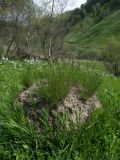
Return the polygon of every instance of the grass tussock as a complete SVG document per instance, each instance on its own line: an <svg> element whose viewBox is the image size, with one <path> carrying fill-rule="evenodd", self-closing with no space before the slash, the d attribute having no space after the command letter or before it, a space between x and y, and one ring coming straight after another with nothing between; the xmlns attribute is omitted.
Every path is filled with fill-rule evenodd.
<svg viewBox="0 0 120 160"><path fill-rule="evenodd" d="M71 127L69 128L66 127L66 115L62 116L58 115L58 119L57 124L55 128L51 127L48 121L48 115L45 110L42 113L42 117L40 120L43 125L43 129L41 131L36 128L32 123L29 123L25 114L23 108L16 100L16 96L22 91L24 87L23 78L23 73L26 69L27 64L22 63L18 62L14 62L14 64L10 62L6 63L1 61L0 75L1 73L0 80L0 159L3 160L15 159L20 160L88 160L93 159L119 160L120 154L120 138L119 134L120 130L120 113L119 109L120 103L119 99L120 87L120 83L119 79L110 76L106 74L100 74L101 71L99 69L99 74L94 70L86 67L84 68L79 66L71 66L63 64L55 65L55 67L41 64L42 63L32 64L36 66L36 72L39 73L40 81L46 79L47 79L47 86L43 86L43 92L45 87L44 97L50 97L55 103L62 98L73 84L78 83L82 84L84 88L88 89L87 95L91 95L88 88L93 88L92 90L96 93L102 105L102 108L92 113L88 121L85 125L74 126L71 121ZM62 86L64 88L64 91L59 91ZM99 77L101 76L103 80L100 82ZM53 89L56 89L54 94ZM57 101L54 100L57 96ZM35 81L39 81L36 78ZM88 82L87 86L85 82ZM16 68L13 66L17 66Z"/></svg>
<svg viewBox="0 0 120 160"><path fill-rule="evenodd" d="M38 93L43 100L43 101L47 101L52 104L52 105L57 104L66 97L72 87L76 85L81 86L81 98L86 100L88 98L94 94L99 86L102 80L99 74L92 74L87 71L87 69L83 71L80 65L78 63L77 65L71 64L58 64L54 65L51 65L46 71L45 69L46 75L45 79L46 83L45 84L43 80L40 84L39 92Z"/></svg>

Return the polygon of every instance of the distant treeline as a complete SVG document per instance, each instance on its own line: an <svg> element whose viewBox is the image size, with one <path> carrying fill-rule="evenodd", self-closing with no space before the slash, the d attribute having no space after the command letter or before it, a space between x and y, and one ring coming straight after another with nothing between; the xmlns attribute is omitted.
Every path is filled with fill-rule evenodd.
<svg viewBox="0 0 120 160"><path fill-rule="evenodd" d="M109 15L113 10L116 10L120 8L120 0L87 0L87 2L86 3L81 5L80 8L77 8L70 12L70 15L68 19L68 23L71 23L69 24L74 25L80 21L84 20L87 16L91 16L94 17L97 22L101 20L105 17Z"/></svg>

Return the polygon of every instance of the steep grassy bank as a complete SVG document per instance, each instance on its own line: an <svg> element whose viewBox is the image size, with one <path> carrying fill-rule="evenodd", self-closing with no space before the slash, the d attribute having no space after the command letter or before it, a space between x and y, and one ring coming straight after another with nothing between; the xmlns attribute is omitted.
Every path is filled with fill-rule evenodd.
<svg viewBox="0 0 120 160"><path fill-rule="evenodd" d="M92 27L87 31L85 33L81 33L80 28L80 27L77 27L80 29L76 29L66 37L66 41L70 43L71 46L72 44L74 51L76 48L76 52L78 52L78 54L85 52L92 54L92 53L97 55L97 53L99 58L100 51L106 46L106 45L111 39L113 36L116 37L117 40L120 41L120 31L119 33L120 27L120 22L119 18L120 14L120 10L118 10L114 12L99 23L98 23ZM79 24L80 23L76 24L79 26Z"/></svg>

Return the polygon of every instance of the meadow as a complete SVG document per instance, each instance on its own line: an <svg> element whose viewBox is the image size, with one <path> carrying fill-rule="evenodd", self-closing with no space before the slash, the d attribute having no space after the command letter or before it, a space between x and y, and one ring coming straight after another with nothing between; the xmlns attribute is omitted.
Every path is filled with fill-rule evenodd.
<svg viewBox="0 0 120 160"><path fill-rule="evenodd" d="M102 159L111 160L119 160L120 156L120 79L115 77L107 72L103 64L99 62L95 61L94 62L88 61L73 62L69 63L57 62L54 64L49 64L45 62L31 60L17 61L13 61L3 57L0 61L0 159L3 160L52 160L104 160ZM48 121L48 114L44 109L39 120L42 125L42 130L38 129L34 123L29 123L22 104L18 100L17 98L20 93L27 88L28 88L34 84L38 85L38 90L35 94L41 97L41 99L48 103L50 108L51 107L59 103L67 94L72 86L81 84L84 89L81 94L81 95L84 100L88 99L91 95L95 94L101 103L101 107L91 113L87 122L76 125L71 122L71 127L66 127L66 122L64 117L58 116L58 119L56 127L51 126ZM47 81L47 85L43 85L45 81Z"/></svg>

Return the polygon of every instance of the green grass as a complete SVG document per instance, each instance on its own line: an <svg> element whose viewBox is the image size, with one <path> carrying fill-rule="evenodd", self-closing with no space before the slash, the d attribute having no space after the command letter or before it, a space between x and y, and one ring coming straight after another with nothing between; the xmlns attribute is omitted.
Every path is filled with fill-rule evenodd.
<svg viewBox="0 0 120 160"><path fill-rule="evenodd" d="M120 31L119 33L120 27L120 22L119 18L120 14L120 10L118 10L114 12L99 23L98 23L92 27L86 33L82 33L82 35L79 27L79 30L74 31L74 33L70 33L66 38L67 41L69 42L79 50L81 48L88 50L95 48L96 49L100 50L104 48L109 40L110 40L112 36L116 37L120 42Z"/></svg>
<svg viewBox="0 0 120 160"><path fill-rule="evenodd" d="M104 69L103 65L99 63L95 62L82 61L80 65L76 66L67 65L63 64L55 64L51 66L45 63L40 62L36 63L32 62L20 62L8 61L2 62L0 60L0 160L7 160L11 159L22 160L87 160L100 160L104 159L109 160L119 160L120 154L120 108L119 110L120 102L120 79L115 78L107 73ZM92 95L95 91L101 103L102 108L97 110L92 113L87 123L83 125L76 126L71 123L71 128L66 128L65 122L65 118L58 117L58 122L56 128L52 128L48 122L48 115L44 110L42 116L42 121L44 125L43 130L39 131L33 124L28 123L27 119L24 112L23 107L18 103L16 98L19 93L26 87L32 84L45 79L49 80L47 91L44 92L44 96L53 98L53 102L57 98L63 98L71 85L71 81L73 83L79 82L90 91L93 85ZM34 73L39 76L33 76L33 70L35 71ZM28 66L31 66L32 70L29 71ZM97 84L97 87L95 87L97 82L102 82ZM59 88L60 92L56 92ZM25 75L29 73L29 76ZM66 83L69 86L65 86ZM26 83L28 81L31 83Z"/></svg>
<svg viewBox="0 0 120 160"><path fill-rule="evenodd" d="M47 85L43 83L41 85L40 83L39 93L40 97L46 101L50 101L51 104L54 105L58 104L59 102L65 98L65 97L69 92L72 87L76 85L81 86L82 84L83 90L81 90L81 95L84 100L94 94L96 90L101 82L101 78L100 78L99 74L95 73L90 73L86 68L88 67L82 68L82 64L79 64L79 63L75 65L73 64L66 64L62 63L64 64L58 64L54 65L54 64L50 66L51 67L47 69L43 72L47 74L46 75L45 80L47 81Z"/></svg>

